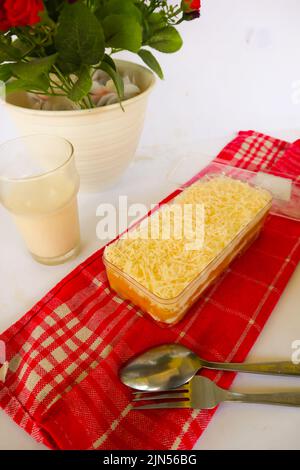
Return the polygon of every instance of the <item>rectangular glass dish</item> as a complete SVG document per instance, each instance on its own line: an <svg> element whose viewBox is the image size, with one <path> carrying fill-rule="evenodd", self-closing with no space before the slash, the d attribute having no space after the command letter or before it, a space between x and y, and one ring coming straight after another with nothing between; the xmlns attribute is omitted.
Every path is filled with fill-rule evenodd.
<svg viewBox="0 0 300 470"><path fill-rule="evenodd" d="M124 241L121 237L106 247L103 257L110 286L120 297L129 300L156 321L165 326L173 325L180 321L191 307L203 293L226 269L237 256L246 250L259 235L269 212L278 206L278 198L273 198L270 180L264 185L258 184L263 178L257 179L258 174L214 162L181 188L181 193L166 204L171 207L175 204L189 204L191 196L197 205L197 194L204 206L204 226L208 235L202 248L192 250L190 255L185 253L180 242L171 240L171 244L181 249L174 253L173 259L165 258L164 250L170 250L170 244L161 239L146 241L133 237L133 242ZM153 272L149 271L149 284L147 275L141 280L138 263L148 269L155 254L156 247L159 248L158 260L154 265ZM192 265L192 269L185 280L176 285L176 273L171 270L178 262L178 278L181 279L186 266ZM145 221L129 229L129 237L143 231ZM285 195L279 204L280 212L284 212L284 198L287 206L290 204ZM164 205L148 217L148 222L154 215L159 218ZM139 245L143 254L138 259L136 252ZM211 223L218 211L222 217ZM155 273L156 277L154 287L150 281ZM212 234L220 230L220 239ZM248 200L244 211L243 196ZM168 283L175 286L173 295ZM224 208L220 206L219 199L224 200ZM233 200L238 197L239 189L241 194L240 200ZM148 255L147 249L150 245L152 252ZM240 220L241 226L235 222L236 217ZM203 203L204 198L208 198L209 203ZM205 219L205 207L207 211L207 223ZM211 260L208 255L209 249L212 253ZM132 245L135 250L127 251ZM173 273L169 279L169 270Z"/></svg>

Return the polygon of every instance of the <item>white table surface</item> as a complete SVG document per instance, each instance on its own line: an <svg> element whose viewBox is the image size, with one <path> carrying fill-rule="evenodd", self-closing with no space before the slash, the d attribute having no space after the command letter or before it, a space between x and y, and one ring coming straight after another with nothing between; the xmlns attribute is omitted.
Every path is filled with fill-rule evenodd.
<svg viewBox="0 0 300 470"><path fill-rule="evenodd" d="M4 209L0 207L0 331L4 330L17 320L56 283L78 264L103 244L96 237L96 207L102 202L116 203L118 195L128 195L130 202L156 203L176 187L176 165L185 157L185 169L191 175L211 160L231 136L223 138L196 142L183 150L171 146L162 148L154 146L140 149L135 160L118 185L111 190L92 195L80 194L79 200L83 245L82 252L78 258L58 267L48 267L37 264L28 255L10 218ZM209 426L196 445L195 449L300 449L299 431L300 425L300 409L258 405L234 404L221 404ZM293 341L300 338L300 266L298 266L283 295L249 356L249 360L257 360L290 359L292 351L291 345ZM12 421L4 412L0 409L0 449L44 449L38 444ZM300 389L300 381L290 378L279 378L239 374L234 383L234 389L239 390L265 391L274 387L283 389L291 387ZM292 131L274 132L273 135L293 140L299 137L300 132Z"/></svg>

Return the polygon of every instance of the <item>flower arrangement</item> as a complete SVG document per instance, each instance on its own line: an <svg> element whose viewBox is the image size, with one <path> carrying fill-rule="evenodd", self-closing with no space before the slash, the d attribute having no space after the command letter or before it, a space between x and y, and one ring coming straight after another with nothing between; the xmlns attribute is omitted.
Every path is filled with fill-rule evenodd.
<svg viewBox="0 0 300 470"><path fill-rule="evenodd" d="M174 53L182 47L182 40L176 26L182 22L200 17L201 0L182 0L179 5L163 0L0 0L0 80L5 81L7 93L18 90L34 93L41 97L64 97L83 109L94 107L95 103L91 96L94 74L101 71L109 76L120 101L124 100L124 81L118 72L113 58L115 53L125 50L135 53L162 79L163 72L151 49L166 53Z"/></svg>

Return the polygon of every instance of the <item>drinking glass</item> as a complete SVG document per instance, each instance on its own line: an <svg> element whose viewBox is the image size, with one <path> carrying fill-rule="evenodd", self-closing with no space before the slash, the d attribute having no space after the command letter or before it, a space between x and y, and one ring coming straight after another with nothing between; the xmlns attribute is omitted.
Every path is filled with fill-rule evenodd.
<svg viewBox="0 0 300 470"><path fill-rule="evenodd" d="M44 135L34 135L17 138L0 145L0 201L12 215L29 251L35 260L43 264L54 265L62 263L73 257L79 252L80 244L80 233L78 213L77 196L79 188L79 176L76 169L72 144L61 137Z"/></svg>

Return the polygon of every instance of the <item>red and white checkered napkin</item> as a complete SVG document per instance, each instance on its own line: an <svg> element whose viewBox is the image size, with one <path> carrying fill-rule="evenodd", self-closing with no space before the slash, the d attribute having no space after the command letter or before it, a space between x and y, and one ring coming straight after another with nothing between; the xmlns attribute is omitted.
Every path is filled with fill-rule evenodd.
<svg viewBox="0 0 300 470"><path fill-rule="evenodd" d="M191 449L211 419L214 411L164 410L132 412L130 402L130 391L118 380L118 371L124 362L147 348L167 342L180 342L191 348L204 358L223 361L243 361L257 338L300 259L300 223L272 215L268 220L262 235L242 257L236 260L225 274L193 307L184 320L172 328L162 329L140 313L135 307L117 297L109 289L102 260L103 249L97 252L63 280L17 323L0 336L7 344L9 369L5 383L0 388L0 403L2 408L22 427L38 441L57 449ZM218 156L218 160L226 160L241 167L253 170L267 169L276 172L283 168L298 177L300 172L298 144L293 145L252 131L240 133ZM233 373L205 372L223 387L229 387L234 377Z"/></svg>

